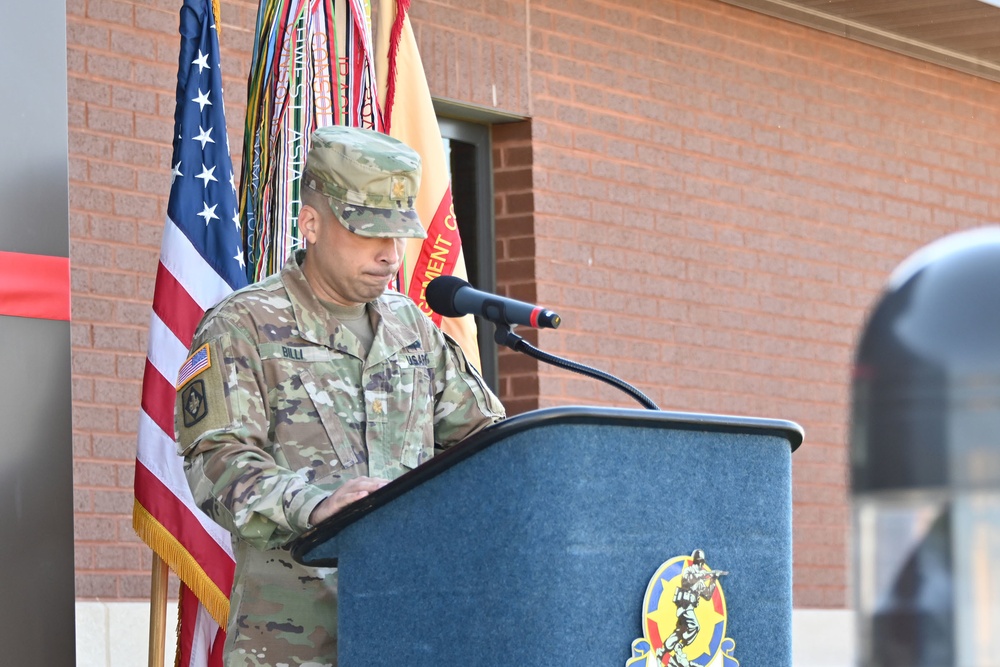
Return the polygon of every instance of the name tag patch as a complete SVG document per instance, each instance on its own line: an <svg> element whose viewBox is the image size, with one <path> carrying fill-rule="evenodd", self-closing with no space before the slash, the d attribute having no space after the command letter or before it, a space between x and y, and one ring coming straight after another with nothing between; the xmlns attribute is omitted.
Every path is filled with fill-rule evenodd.
<svg viewBox="0 0 1000 667"><path fill-rule="evenodd" d="M277 359L286 359L294 361L313 362L328 362L333 360L334 356L340 357L341 355L325 347L289 345L278 343L264 343L259 346L259 352L262 360Z"/></svg>

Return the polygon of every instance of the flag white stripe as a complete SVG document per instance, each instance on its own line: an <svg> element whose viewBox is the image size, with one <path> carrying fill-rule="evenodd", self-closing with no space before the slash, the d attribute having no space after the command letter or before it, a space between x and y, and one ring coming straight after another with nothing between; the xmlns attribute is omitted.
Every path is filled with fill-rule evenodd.
<svg viewBox="0 0 1000 667"><path fill-rule="evenodd" d="M151 316L147 357L152 364L171 385L175 384L178 372L188 355L187 348L154 312Z"/></svg>
<svg viewBox="0 0 1000 667"><path fill-rule="evenodd" d="M176 496L189 507L207 534L232 557L231 538L230 533L214 522L197 508L183 471L180 458L176 451L176 445L173 438L164 433L154 421L144 411L140 411L138 428L139 434L138 459L154 475ZM173 456L164 456L163 452L171 452Z"/></svg>
<svg viewBox="0 0 1000 667"><path fill-rule="evenodd" d="M232 289L204 258L174 222L168 218L165 226L160 261L165 267L203 310L208 310L224 297L231 293Z"/></svg>
<svg viewBox="0 0 1000 667"><path fill-rule="evenodd" d="M195 621L195 626L192 638L191 660L188 667L208 667L208 659L218 632L219 626L203 606L199 605Z"/></svg>

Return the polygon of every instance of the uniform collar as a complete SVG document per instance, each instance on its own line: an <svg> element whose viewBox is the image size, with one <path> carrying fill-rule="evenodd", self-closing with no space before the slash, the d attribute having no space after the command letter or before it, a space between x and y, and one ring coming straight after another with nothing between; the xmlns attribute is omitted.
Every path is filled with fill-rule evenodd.
<svg viewBox="0 0 1000 667"><path fill-rule="evenodd" d="M300 336L307 341L364 359L364 354L356 337L332 317L316 296L303 273L301 265L307 250L299 249L289 258L281 272L281 279L289 298ZM396 315L392 305L400 300L384 295L368 305L376 313L375 338L366 360L369 365L383 361L395 353L408 347L418 340L418 335L412 326L408 326Z"/></svg>

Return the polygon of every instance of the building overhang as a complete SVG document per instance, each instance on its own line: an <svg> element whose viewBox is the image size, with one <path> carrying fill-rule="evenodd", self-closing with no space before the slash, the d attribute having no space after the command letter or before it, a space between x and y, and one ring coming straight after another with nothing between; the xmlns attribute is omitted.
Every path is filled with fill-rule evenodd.
<svg viewBox="0 0 1000 667"><path fill-rule="evenodd" d="M1000 6L1000 0L841 0L721 0L727 3L774 16L993 80L1000 81Z"/></svg>

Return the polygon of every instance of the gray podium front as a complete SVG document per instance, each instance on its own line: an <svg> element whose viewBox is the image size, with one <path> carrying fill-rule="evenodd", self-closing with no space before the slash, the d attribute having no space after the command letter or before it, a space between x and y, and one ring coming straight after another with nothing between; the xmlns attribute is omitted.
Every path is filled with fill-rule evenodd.
<svg viewBox="0 0 1000 667"><path fill-rule="evenodd" d="M698 655L688 654L692 665L732 667L716 650L724 636L736 643L729 655L744 666L791 667L792 568L791 453L803 440L802 428L788 421L634 410L571 407L541 410L511 418L460 443L313 530L293 545L293 558L308 565L339 566L339 664L346 666L537 665L655 665L655 652L675 625L674 608L656 611L655 600L671 600L670 578L691 560L660 576L661 565L699 549L712 569L729 571L720 581L725 604L715 595L713 625L699 628ZM634 642L648 653L633 652Z"/></svg>

